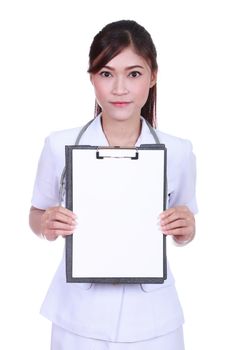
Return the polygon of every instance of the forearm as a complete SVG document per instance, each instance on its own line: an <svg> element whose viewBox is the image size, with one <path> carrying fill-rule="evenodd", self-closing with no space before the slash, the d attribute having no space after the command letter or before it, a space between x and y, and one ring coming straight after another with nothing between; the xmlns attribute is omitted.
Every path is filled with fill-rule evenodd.
<svg viewBox="0 0 233 350"><path fill-rule="evenodd" d="M42 216L45 212L45 210L43 210L33 207L30 208L29 219L29 224L32 231L39 236L42 236L42 219L41 221Z"/></svg>

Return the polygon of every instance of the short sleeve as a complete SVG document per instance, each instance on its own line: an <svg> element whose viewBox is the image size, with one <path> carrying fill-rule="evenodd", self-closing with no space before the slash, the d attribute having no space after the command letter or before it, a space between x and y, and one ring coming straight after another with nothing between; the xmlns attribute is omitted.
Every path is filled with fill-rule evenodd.
<svg viewBox="0 0 233 350"><path fill-rule="evenodd" d="M196 197L196 158L192 150L192 146L191 142L186 140L182 140L181 149L181 158L179 166L179 170L174 191L170 193L169 200L169 207L174 207L180 205L186 205L195 215L198 210L197 206Z"/></svg>
<svg viewBox="0 0 233 350"><path fill-rule="evenodd" d="M53 154L51 146L50 137L46 137L44 145L38 164L37 172L35 181L34 186L32 198L32 205L37 208L42 209L46 209L52 206L58 205L59 201L59 179L57 175L55 155Z"/></svg>

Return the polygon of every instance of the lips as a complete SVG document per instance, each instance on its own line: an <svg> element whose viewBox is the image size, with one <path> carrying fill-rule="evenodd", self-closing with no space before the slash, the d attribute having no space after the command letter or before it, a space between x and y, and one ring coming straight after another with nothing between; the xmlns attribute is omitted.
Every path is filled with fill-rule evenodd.
<svg viewBox="0 0 233 350"><path fill-rule="evenodd" d="M123 101L112 101L111 104L116 107L124 107L128 106L131 102Z"/></svg>

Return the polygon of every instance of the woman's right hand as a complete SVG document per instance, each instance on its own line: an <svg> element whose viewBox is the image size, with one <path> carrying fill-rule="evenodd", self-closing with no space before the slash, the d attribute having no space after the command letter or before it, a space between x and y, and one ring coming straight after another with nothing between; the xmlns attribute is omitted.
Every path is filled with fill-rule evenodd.
<svg viewBox="0 0 233 350"><path fill-rule="evenodd" d="M52 207L45 210L41 217L41 234L48 240L55 240L57 237L62 236L64 237L73 233L76 227L76 215L71 211L63 207L59 206L55 207Z"/></svg>

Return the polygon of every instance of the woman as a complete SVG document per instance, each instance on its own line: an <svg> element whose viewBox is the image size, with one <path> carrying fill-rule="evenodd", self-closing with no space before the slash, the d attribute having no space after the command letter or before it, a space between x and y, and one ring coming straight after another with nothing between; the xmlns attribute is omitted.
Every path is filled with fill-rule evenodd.
<svg viewBox="0 0 233 350"><path fill-rule="evenodd" d="M65 268L63 259L55 275L41 309L42 314L53 322L51 349L107 349L180 350L184 349L182 329L183 315L174 284L174 280L168 265L168 277L164 284L87 284L71 284L65 282ZM132 147L155 142L147 123L148 122L155 128L156 114L156 91L157 71L156 50L150 35L144 28L134 21L123 20L108 24L95 37L90 48L88 72L95 91L96 101L95 118L82 135L79 143L102 146L113 146ZM72 234L78 221L73 212L59 205L59 182L65 162L64 148L66 144L74 144L81 129L75 128L53 133L47 138L40 159L34 189L30 214L30 225L33 231L49 240L53 240ZM168 187L168 209L161 213L161 227L164 234L171 235L178 244L186 244L194 238L195 232L194 214L197 210L195 195L195 160L190 142L155 130L160 141L166 145L168 161L167 175Z"/></svg>

